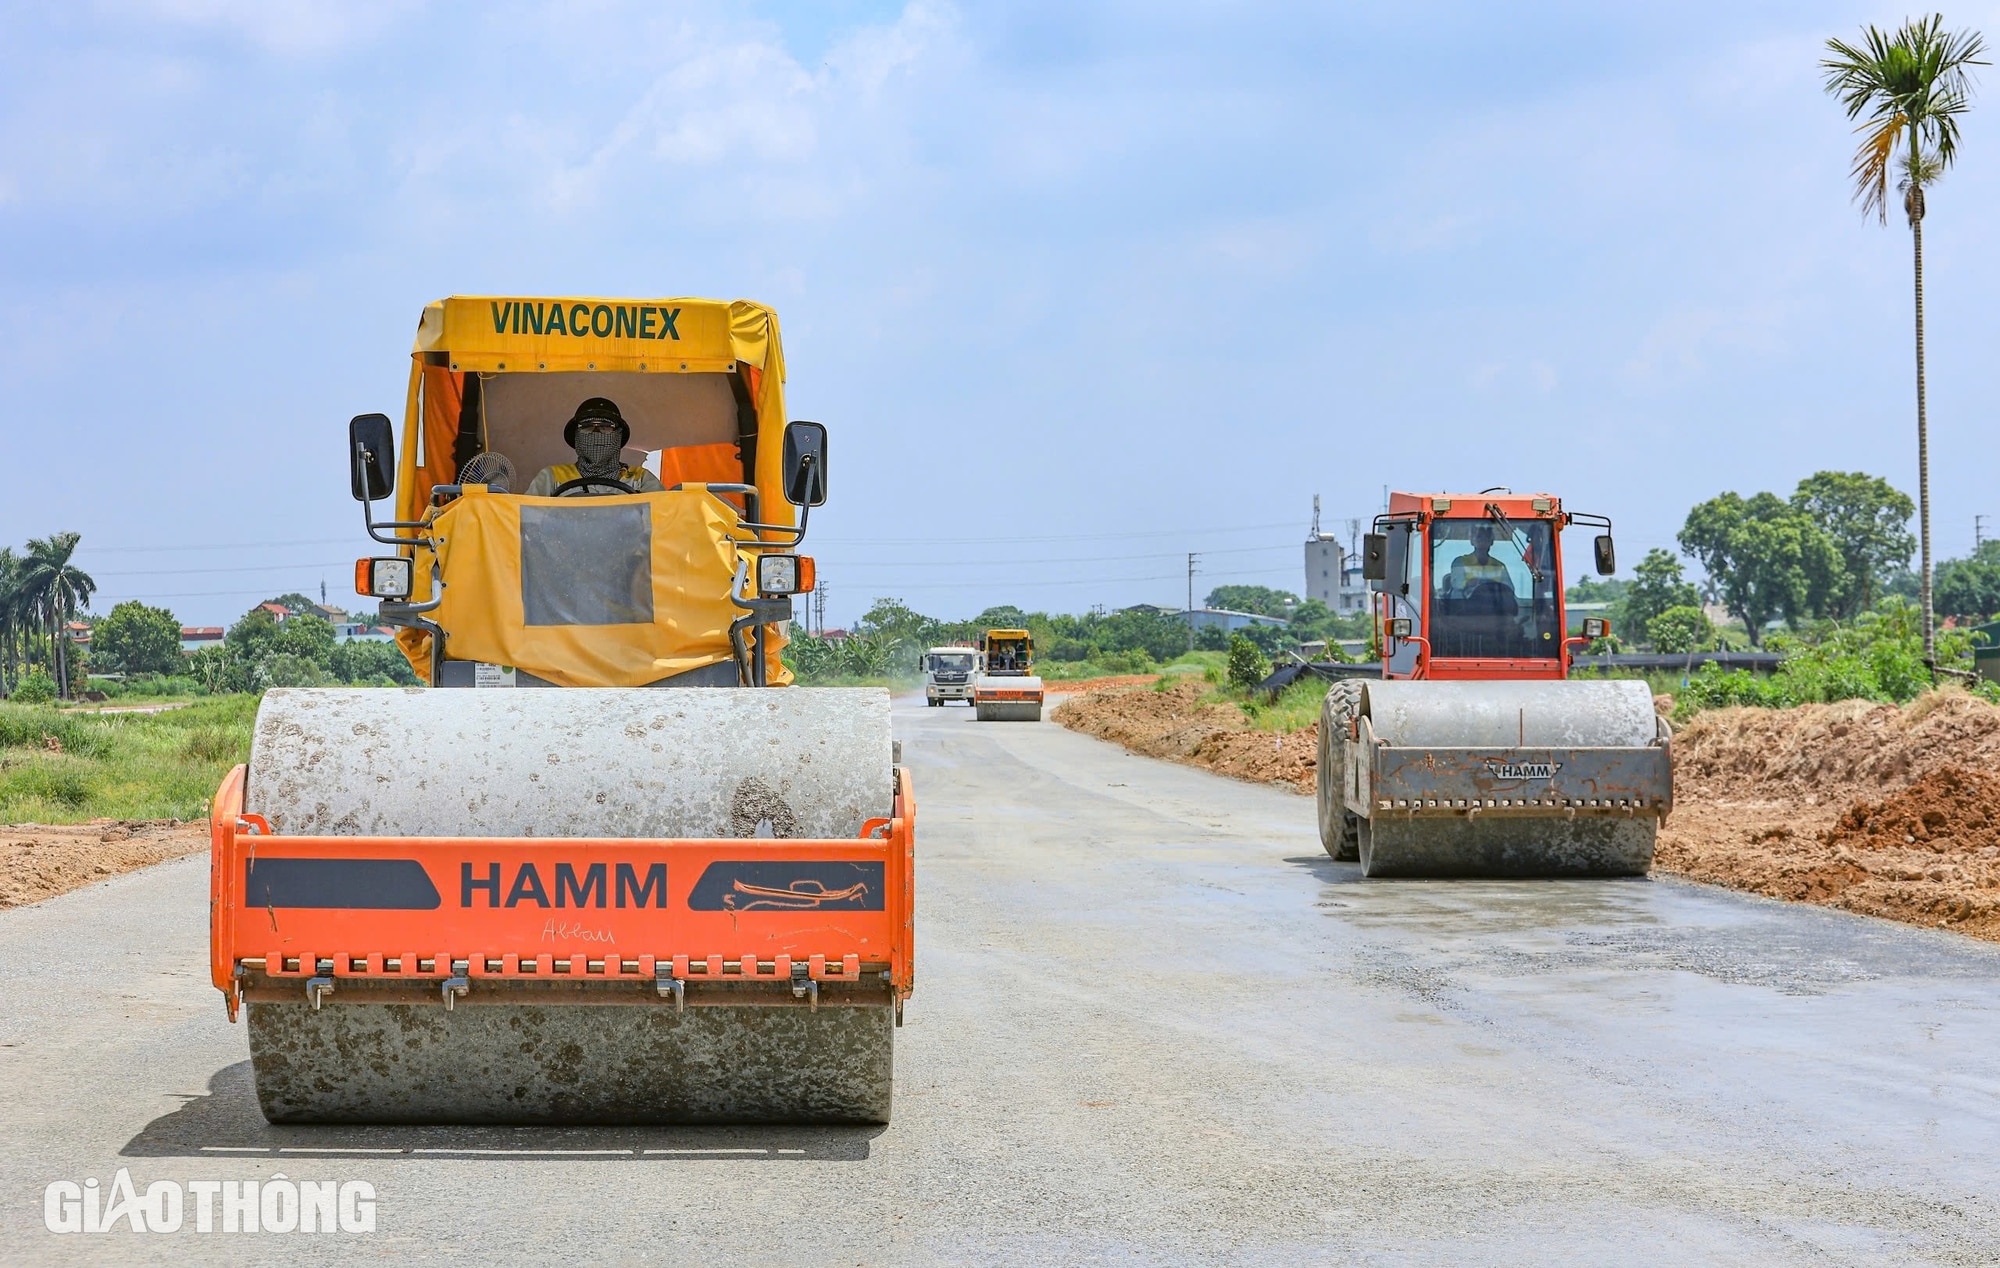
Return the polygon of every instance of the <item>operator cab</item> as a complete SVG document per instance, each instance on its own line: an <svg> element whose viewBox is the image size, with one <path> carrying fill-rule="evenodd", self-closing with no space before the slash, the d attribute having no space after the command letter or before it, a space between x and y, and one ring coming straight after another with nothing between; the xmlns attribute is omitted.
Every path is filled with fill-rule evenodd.
<svg viewBox="0 0 2000 1268"><path fill-rule="evenodd" d="M1391 494L1389 511L1377 517L1364 549L1363 572L1377 596L1378 632L1385 678L1566 678L1573 648L1609 633L1608 622L1586 619L1581 637L1567 634L1561 529L1587 524L1607 530L1594 540L1596 571L1605 576L1615 571L1615 557L1606 517L1564 511L1557 498L1492 489L1473 495Z"/></svg>

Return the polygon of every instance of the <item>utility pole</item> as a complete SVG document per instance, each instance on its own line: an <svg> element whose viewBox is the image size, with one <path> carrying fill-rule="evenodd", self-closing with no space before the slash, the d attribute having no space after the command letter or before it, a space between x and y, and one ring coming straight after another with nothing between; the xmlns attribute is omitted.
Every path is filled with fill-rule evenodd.
<svg viewBox="0 0 2000 1268"><path fill-rule="evenodd" d="M1983 521L1990 516L1977 513L1974 517L1975 523L1975 543L1974 550L1975 556L1982 547L1984 542L1983 529Z"/></svg>
<svg viewBox="0 0 2000 1268"><path fill-rule="evenodd" d="M827 588L824 583L816 584L812 606L815 610L815 623L817 627L817 636L823 638L825 634L825 611Z"/></svg>
<svg viewBox="0 0 2000 1268"><path fill-rule="evenodd" d="M1192 596L1193 580L1196 573L1196 565L1199 555L1191 551L1187 556L1187 600L1185 616L1188 629L1188 650L1193 652L1195 645L1194 605Z"/></svg>

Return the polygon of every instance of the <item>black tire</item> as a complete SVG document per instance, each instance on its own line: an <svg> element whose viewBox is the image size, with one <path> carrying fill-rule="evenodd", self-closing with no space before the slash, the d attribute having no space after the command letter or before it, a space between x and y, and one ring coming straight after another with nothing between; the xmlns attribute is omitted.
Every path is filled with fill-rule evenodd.
<svg viewBox="0 0 2000 1268"><path fill-rule="evenodd" d="M1358 709L1362 685L1359 681L1346 680L1335 683L1324 700L1320 722L1316 774L1316 794L1319 828L1323 847L1335 861L1355 861L1359 860L1361 822L1345 805L1347 742L1351 721Z"/></svg>

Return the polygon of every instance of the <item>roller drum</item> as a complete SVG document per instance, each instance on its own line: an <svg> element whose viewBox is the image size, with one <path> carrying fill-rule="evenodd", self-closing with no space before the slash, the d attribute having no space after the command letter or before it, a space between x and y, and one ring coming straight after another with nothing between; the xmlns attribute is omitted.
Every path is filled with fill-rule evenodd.
<svg viewBox="0 0 2000 1268"><path fill-rule="evenodd" d="M892 1105L894 1022L891 1007L705 1007L676 1012L671 1007L486 1005L453 1009L395 1004L331 1004L318 1010L301 1004L248 1004L248 1027L260 1106L269 1122L525 1124L816 1123L887 1123Z"/></svg>
<svg viewBox="0 0 2000 1268"><path fill-rule="evenodd" d="M1044 682L1037 676L1011 675L988 675L977 680L974 687L973 699L976 721L1041 721L1043 709ZM1029 700L982 697L982 692L1032 691L1035 697Z"/></svg>
<svg viewBox="0 0 2000 1268"><path fill-rule="evenodd" d="M892 814L894 776L887 692L880 689L270 690L257 717L244 806L281 834L330 836L689 839L766 837L856 839L866 821ZM346 1001L339 992L326 1005L250 1002L247 1022L260 1105L271 1122L524 1123L887 1122L890 1108L894 1022L891 1004L832 1007L622 1005L490 1003L454 1008Z"/></svg>
<svg viewBox="0 0 2000 1268"><path fill-rule="evenodd" d="M1664 724L1657 716L1647 684L1635 681L1535 681L1529 682L1371 681L1361 687L1359 711L1367 723L1370 752L1348 744L1348 762L1360 762L1372 780L1416 779L1449 792L1503 793L1501 807L1470 812L1437 811L1438 796L1424 812L1380 805L1411 789L1396 783L1370 784L1354 842L1364 874L1371 877L1535 877L1644 875L1651 867L1660 814L1670 802L1671 771ZM1576 797L1603 799L1602 792L1615 801L1642 803L1631 810L1571 809ZM1530 775L1509 774L1508 762L1528 769L1547 758L1550 769Z"/></svg>
<svg viewBox="0 0 2000 1268"><path fill-rule="evenodd" d="M893 796L888 692L880 689L278 689L265 693L254 728L245 810L265 816L280 834L350 836L720 838L765 835L814 838L855 838L867 819L889 815Z"/></svg>

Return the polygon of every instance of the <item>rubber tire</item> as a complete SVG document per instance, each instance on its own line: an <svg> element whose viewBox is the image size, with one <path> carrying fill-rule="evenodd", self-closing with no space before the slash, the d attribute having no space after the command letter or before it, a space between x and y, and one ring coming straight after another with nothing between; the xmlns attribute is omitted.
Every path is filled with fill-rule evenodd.
<svg viewBox="0 0 2000 1268"><path fill-rule="evenodd" d="M1345 807L1343 794L1347 781L1348 726L1359 706L1362 684L1354 680L1336 681L1324 699L1320 721L1316 773L1316 796L1321 844L1335 861L1351 862L1360 860L1361 826L1359 817Z"/></svg>

